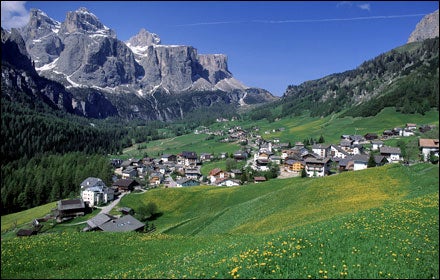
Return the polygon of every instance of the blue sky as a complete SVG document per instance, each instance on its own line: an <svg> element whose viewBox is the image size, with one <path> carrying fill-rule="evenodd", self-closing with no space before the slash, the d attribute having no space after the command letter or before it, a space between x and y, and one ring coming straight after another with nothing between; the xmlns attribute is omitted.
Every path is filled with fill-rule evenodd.
<svg viewBox="0 0 440 280"><path fill-rule="evenodd" d="M439 1L345 1L341 2L325 1L30 1L24 2L2 1L2 27L7 28L25 23L28 19L27 14L31 8L42 9L50 18L63 22L67 12L76 10L80 7L86 7L100 19L103 24L114 30L120 40L125 41L143 28L160 36L162 44L179 45L190 45L196 48L200 54L222 53L227 55L229 71L239 80L248 86L263 88L278 96L283 94L288 85L297 85L308 80L318 79L327 75L353 69L364 62L405 43L418 22L426 15L433 12L439 8Z"/></svg>

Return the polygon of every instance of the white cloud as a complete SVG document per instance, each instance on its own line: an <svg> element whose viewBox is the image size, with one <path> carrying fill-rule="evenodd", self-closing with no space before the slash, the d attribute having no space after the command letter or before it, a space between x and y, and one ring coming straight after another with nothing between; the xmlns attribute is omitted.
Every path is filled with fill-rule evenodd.
<svg viewBox="0 0 440 280"><path fill-rule="evenodd" d="M361 4L357 6L360 8L360 9L370 11L371 9L371 7L369 3L364 3L366 4Z"/></svg>
<svg viewBox="0 0 440 280"><path fill-rule="evenodd" d="M5 29L9 30L12 28L18 28L23 26L28 23L29 19L29 11L26 10L25 5L26 1L1 1L1 26Z"/></svg>
<svg viewBox="0 0 440 280"><path fill-rule="evenodd" d="M340 1L342 2L338 2L336 6L336 7L340 8L338 7L349 6L351 7L352 5L353 4L349 1Z"/></svg>

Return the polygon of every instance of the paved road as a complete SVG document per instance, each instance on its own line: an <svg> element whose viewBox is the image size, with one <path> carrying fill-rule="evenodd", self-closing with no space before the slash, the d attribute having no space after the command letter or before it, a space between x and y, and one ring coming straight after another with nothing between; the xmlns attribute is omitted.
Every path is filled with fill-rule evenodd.
<svg viewBox="0 0 440 280"><path fill-rule="evenodd" d="M100 213L107 214L118 204L120 200L126 193L124 192L125 193L121 193L118 198L110 203L109 205L101 207L97 207L102 210L101 211Z"/></svg>

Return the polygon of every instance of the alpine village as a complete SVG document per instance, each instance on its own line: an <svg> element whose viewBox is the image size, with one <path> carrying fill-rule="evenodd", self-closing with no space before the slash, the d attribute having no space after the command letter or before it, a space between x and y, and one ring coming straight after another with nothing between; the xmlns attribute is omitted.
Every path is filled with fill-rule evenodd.
<svg viewBox="0 0 440 280"><path fill-rule="evenodd" d="M379 279L384 278L439 279L439 10L427 15L408 34L408 42L362 63L356 68L296 85L286 85L285 93L280 98L263 89L249 87L236 80L228 69L226 54L199 54L193 46L163 45L159 36L144 29L124 43L89 9L82 7L67 13L64 23L57 21L40 9L31 9L29 22L21 28L2 29L1 152L1 279L177 278L336 279Z"/></svg>

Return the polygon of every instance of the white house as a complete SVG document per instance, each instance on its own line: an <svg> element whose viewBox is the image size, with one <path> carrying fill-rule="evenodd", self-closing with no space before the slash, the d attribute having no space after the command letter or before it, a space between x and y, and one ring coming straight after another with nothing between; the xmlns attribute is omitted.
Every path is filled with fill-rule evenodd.
<svg viewBox="0 0 440 280"><path fill-rule="evenodd" d="M225 179L220 179L217 181L215 183L216 186L225 186L229 187L234 186L238 186L240 185L240 181L238 180L227 178L223 178Z"/></svg>
<svg viewBox="0 0 440 280"><path fill-rule="evenodd" d="M388 162L393 163L399 162L401 159L401 151L399 147L395 147L384 146L380 147L380 154L386 157L388 161Z"/></svg>
<svg viewBox="0 0 440 280"><path fill-rule="evenodd" d="M428 161L430 157L431 153L432 153L438 157L439 155L439 139L419 139L419 147L421 150L423 158L424 161Z"/></svg>
<svg viewBox="0 0 440 280"><path fill-rule="evenodd" d="M107 203L114 200L114 191L112 188L108 188L102 180L98 178L90 177L81 183L81 197L83 201L88 203L90 207L92 207L101 203Z"/></svg>
<svg viewBox="0 0 440 280"><path fill-rule="evenodd" d="M315 153L322 157L327 157L330 150L330 146L329 145L315 144L313 146L312 144L312 149L313 153Z"/></svg>
<svg viewBox="0 0 440 280"><path fill-rule="evenodd" d="M342 159L347 157L348 155L348 153L338 146L332 145L330 145L330 155L335 158L340 158Z"/></svg>
<svg viewBox="0 0 440 280"><path fill-rule="evenodd" d="M329 174L330 172L330 165L332 161L330 158L316 158L310 157L305 160L305 168L307 175L307 177L322 177Z"/></svg>
<svg viewBox="0 0 440 280"><path fill-rule="evenodd" d="M384 142L380 140L371 140L372 148L372 150L380 150L378 149L384 145Z"/></svg>
<svg viewBox="0 0 440 280"><path fill-rule="evenodd" d="M362 170L367 168L368 166L369 156L367 155L355 155L352 157L353 161L353 171Z"/></svg>

